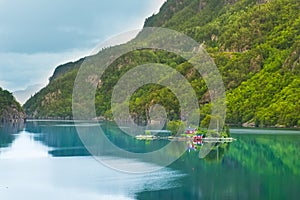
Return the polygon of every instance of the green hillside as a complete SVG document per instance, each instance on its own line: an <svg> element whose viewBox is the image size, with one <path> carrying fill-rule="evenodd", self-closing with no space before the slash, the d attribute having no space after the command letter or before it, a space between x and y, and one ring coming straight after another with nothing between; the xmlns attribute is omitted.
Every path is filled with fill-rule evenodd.
<svg viewBox="0 0 300 200"><path fill-rule="evenodd" d="M285 126L289 127L300 126L300 13L300 1L296 0L168 0L162 7L159 13L146 19L144 27L155 26L164 27L176 30L186 34L204 46L214 60L222 75L227 92L227 114L226 123L240 125L245 124L259 126ZM110 99L113 87L124 73L137 65L150 62L167 64L181 73L188 79L198 96L201 109L201 119L205 119L206 114L210 113L209 95L204 82L188 62L173 54L161 51L154 51L149 49L132 52L119 58L105 73L96 95L96 107L97 115L109 118L111 114L110 107ZM29 116L35 118L72 118L71 108L73 83L81 61L60 66L47 86L25 103L24 108ZM159 103L165 105L170 120L178 119L180 115L177 100L169 90L158 85L147 85L134 93L131 99L130 110L135 119L139 121L147 120L149 106Z"/></svg>
<svg viewBox="0 0 300 200"><path fill-rule="evenodd" d="M23 121L25 117L25 115L19 103L18 103L10 92L6 90L3 90L0 86L0 124L1 124L9 122L16 122Z"/></svg>

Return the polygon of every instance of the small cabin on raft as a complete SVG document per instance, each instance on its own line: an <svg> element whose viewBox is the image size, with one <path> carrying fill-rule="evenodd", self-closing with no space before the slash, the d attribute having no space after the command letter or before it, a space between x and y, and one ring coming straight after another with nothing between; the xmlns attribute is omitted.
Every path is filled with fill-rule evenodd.
<svg viewBox="0 0 300 200"><path fill-rule="evenodd" d="M190 128L190 127L186 129L185 133L188 134L195 134L197 130L197 128Z"/></svg>

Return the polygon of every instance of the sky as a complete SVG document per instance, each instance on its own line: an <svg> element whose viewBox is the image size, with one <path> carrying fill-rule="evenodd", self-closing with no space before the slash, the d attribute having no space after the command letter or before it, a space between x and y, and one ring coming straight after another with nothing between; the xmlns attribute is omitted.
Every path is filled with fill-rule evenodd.
<svg viewBox="0 0 300 200"><path fill-rule="evenodd" d="M146 18L157 12L165 0L84 0L0 0L0 87L15 93L16 98L22 103L32 94L48 83L48 79L53 73L55 68L59 65L69 61L73 61L90 54L97 45L114 36L120 33L137 29L142 28Z"/></svg>

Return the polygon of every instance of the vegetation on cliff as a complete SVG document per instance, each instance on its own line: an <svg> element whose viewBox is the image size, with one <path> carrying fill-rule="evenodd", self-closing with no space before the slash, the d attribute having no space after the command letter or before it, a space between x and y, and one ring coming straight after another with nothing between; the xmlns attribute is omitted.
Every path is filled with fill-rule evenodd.
<svg viewBox="0 0 300 200"><path fill-rule="evenodd" d="M296 0L168 0L162 7L158 14L146 19L145 26L156 26L170 28L184 33L191 37L204 46L214 60L222 75L227 95L227 115L226 122L230 124L258 126L284 126L289 127L300 126L300 15L299 11L300 1ZM200 75L195 72L190 64L180 57L168 52L145 49L138 51L134 51L122 56L110 66L103 76L97 90L95 101L97 115L111 118L110 101L113 88L122 75L135 66L146 63L161 63L169 65L184 75L191 84L199 99L201 121L205 120L210 114L209 93L205 84ZM81 61L60 66L50 81L49 85L28 100L24 106L26 113L33 118L73 118L71 109L73 84ZM133 95L130 101L130 110L133 117L140 122L148 119L149 107L155 104L163 104L170 120L178 120L180 115L178 102L173 93L163 86L150 84L138 89Z"/></svg>
<svg viewBox="0 0 300 200"><path fill-rule="evenodd" d="M10 92L6 90L3 90L0 86L0 123L15 122L20 122L24 120L25 116L25 115L22 108L19 103L18 103Z"/></svg>

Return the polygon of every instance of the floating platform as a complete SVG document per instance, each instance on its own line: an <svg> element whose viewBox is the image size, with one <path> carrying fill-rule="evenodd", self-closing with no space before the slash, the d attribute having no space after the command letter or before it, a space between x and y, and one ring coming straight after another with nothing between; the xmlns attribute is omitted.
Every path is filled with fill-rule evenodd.
<svg viewBox="0 0 300 200"><path fill-rule="evenodd" d="M153 135L138 135L137 134L136 139L143 140L152 140L157 139L157 136Z"/></svg>
<svg viewBox="0 0 300 200"><path fill-rule="evenodd" d="M152 135L138 135L137 134L136 139L141 140L155 140L160 139L174 141L192 141L195 139L192 137L180 137L170 136L164 137ZM227 142L231 142L237 140L234 138L230 137L226 138L222 137L207 137L205 138L201 138L200 140L204 141L202 142L210 143Z"/></svg>
<svg viewBox="0 0 300 200"><path fill-rule="evenodd" d="M222 137L218 138L219 137L208 137L201 139L205 142L212 142L210 143L217 142L231 142L237 140L234 138L230 137L226 138Z"/></svg>

